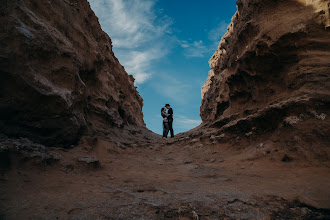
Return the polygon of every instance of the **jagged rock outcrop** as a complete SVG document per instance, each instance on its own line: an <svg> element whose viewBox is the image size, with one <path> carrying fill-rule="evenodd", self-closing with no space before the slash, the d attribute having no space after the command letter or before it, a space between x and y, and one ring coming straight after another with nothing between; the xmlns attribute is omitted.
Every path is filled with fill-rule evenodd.
<svg viewBox="0 0 330 220"><path fill-rule="evenodd" d="M61 145L68 145L76 143L82 135L108 134L113 129L138 128L144 128L142 109L142 100L134 86L134 78L127 74L113 53L111 41L107 34L102 31L97 18L86 0L69 1L65 0L46 1L36 0L21 0L17 1L3 0L0 6L0 124L0 132L10 136L27 137L35 141L52 146Z"/></svg>
<svg viewBox="0 0 330 220"><path fill-rule="evenodd" d="M202 95L201 116L204 126L210 126L239 133L250 132L264 132L268 130L273 130L285 124L285 117L297 117L300 123L305 123L299 129L309 129L311 133L316 132L323 136L324 144L327 140L326 135L329 131L330 81L330 20L329 16L330 2L321 0L273 0L269 1L255 0L237 0L237 6L238 10L233 17L227 33L223 36L218 48L209 62L211 69L209 76L202 89ZM314 114L327 116L321 120L311 122L318 119Z"/></svg>

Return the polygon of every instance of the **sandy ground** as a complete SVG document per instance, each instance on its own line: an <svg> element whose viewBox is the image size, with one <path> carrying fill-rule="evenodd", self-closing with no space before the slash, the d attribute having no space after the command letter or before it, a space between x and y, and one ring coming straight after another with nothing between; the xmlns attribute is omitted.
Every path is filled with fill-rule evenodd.
<svg viewBox="0 0 330 220"><path fill-rule="evenodd" d="M283 155L275 150L266 150L267 146L252 147L238 150L225 143L209 144L193 139L181 142L177 139L164 141L156 140L146 144L120 148L117 144L98 139L93 146L82 145L69 150L53 149L63 157L59 162L50 165L36 164L29 160L13 159L10 169L2 172L0 184L0 219L330 219L330 170L328 162L316 165L295 161L283 161ZM99 158L99 166L76 161L80 157L86 155Z"/></svg>

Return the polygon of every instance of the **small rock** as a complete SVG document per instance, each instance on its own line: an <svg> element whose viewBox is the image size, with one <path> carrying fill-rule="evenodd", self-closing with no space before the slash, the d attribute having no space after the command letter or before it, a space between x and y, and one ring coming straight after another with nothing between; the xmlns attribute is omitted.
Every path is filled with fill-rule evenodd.
<svg viewBox="0 0 330 220"><path fill-rule="evenodd" d="M205 146L202 144L200 144L196 147L201 148Z"/></svg>
<svg viewBox="0 0 330 220"><path fill-rule="evenodd" d="M263 155L265 156L270 153L270 151L267 151L263 152Z"/></svg>
<svg viewBox="0 0 330 220"><path fill-rule="evenodd" d="M184 206L180 206L182 207L179 207L178 211L179 215L181 215L188 212L189 208L188 210L188 207Z"/></svg>
<svg viewBox="0 0 330 220"><path fill-rule="evenodd" d="M319 116L318 113L315 111L310 112L313 114L316 119L325 120L327 115L323 113L322 112Z"/></svg>
<svg viewBox="0 0 330 220"><path fill-rule="evenodd" d="M215 136L213 134L210 138L211 141L215 140Z"/></svg>
<svg viewBox="0 0 330 220"><path fill-rule="evenodd" d="M322 120L325 120L326 118L326 114L322 113L321 113L318 118Z"/></svg>
<svg viewBox="0 0 330 220"><path fill-rule="evenodd" d="M304 207L300 209L301 212L303 216L305 216L309 213L312 212L306 207Z"/></svg>
<svg viewBox="0 0 330 220"><path fill-rule="evenodd" d="M252 132L249 132L244 134L246 135L244 136L248 137L252 135Z"/></svg>
<svg viewBox="0 0 330 220"><path fill-rule="evenodd" d="M191 142L194 142L192 143L197 142L198 142L198 139L192 139Z"/></svg>
<svg viewBox="0 0 330 220"><path fill-rule="evenodd" d="M92 147L88 145L83 145L82 147L83 149L88 151L92 150L93 147Z"/></svg>
<svg viewBox="0 0 330 220"><path fill-rule="evenodd" d="M284 119L284 123L287 125L291 125L291 126L298 123L300 119L298 117L294 116L288 116L290 117L287 117Z"/></svg>
<svg viewBox="0 0 330 220"><path fill-rule="evenodd" d="M122 149L126 149L126 146L119 142L117 142L117 146L121 148Z"/></svg>
<svg viewBox="0 0 330 220"><path fill-rule="evenodd" d="M193 160L189 159L190 160L186 160L184 163L184 164L188 164L193 162Z"/></svg>
<svg viewBox="0 0 330 220"><path fill-rule="evenodd" d="M194 211L192 211L192 219L195 220L199 220L199 218L198 214Z"/></svg>
<svg viewBox="0 0 330 220"><path fill-rule="evenodd" d="M245 167L243 166L241 166L240 169L245 169Z"/></svg>
<svg viewBox="0 0 330 220"><path fill-rule="evenodd" d="M212 163L216 161L216 159L210 159L209 162Z"/></svg>
<svg viewBox="0 0 330 220"><path fill-rule="evenodd" d="M248 201L250 205L251 204L252 206L256 206L257 205L257 201L253 199Z"/></svg>
<svg viewBox="0 0 330 220"><path fill-rule="evenodd" d="M99 160L99 159L93 157L87 156L82 157L78 158L79 163L80 162L84 162L90 165L92 165L96 167L98 167L100 163Z"/></svg>
<svg viewBox="0 0 330 220"><path fill-rule="evenodd" d="M225 134L222 134L217 137L221 138L225 138Z"/></svg>
<svg viewBox="0 0 330 220"><path fill-rule="evenodd" d="M218 162L224 162L224 160L223 159L219 159Z"/></svg>
<svg viewBox="0 0 330 220"><path fill-rule="evenodd" d="M212 145L216 145L217 143L218 142L214 141L213 140Z"/></svg>
<svg viewBox="0 0 330 220"><path fill-rule="evenodd" d="M219 152L217 151L213 151L212 154L217 154Z"/></svg>

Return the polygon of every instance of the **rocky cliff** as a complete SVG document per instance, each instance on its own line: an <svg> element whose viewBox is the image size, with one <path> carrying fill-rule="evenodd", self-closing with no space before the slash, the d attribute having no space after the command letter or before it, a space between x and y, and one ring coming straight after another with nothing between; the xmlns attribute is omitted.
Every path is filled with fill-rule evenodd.
<svg viewBox="0 0 330 220"><path fill-rule="evenodd" d="M209 76L202 89L202 96L201 115L204 125L218 128L225 130L249 135L271 131L281 127L290 126L289 132L294 131L295 126L300 132L300 136L315 133L319 135L317 139L326 143L329 132L330 70L329 62L330 58L330 20L329 16L330 2L321 0L273 0L269 1L255 0L237 0L237 13L233 17L227 32L222 38L217 50L209 61L211 69Z"/></svg>
<svg viewBox="0 0 330 220"><path fill-rule="evenodd" d="M109 135L113 129L137 129L144 128L142 109L142 100L134 86L134 78L128 75L113 53L111 41L107 34L102 31L97 18L86 0L76 0L72 1L62 0L49 1L33 0L22 0L18 1L4 0L0 6L0 128L0 132L10 136L27 137L35 141L52 146L57 145L68 145L76 143L82 135Z"/></svg>

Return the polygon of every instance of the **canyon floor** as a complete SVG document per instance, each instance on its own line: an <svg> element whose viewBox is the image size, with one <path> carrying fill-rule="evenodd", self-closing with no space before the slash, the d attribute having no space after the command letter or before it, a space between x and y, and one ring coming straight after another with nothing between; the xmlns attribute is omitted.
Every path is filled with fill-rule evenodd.
<svg viewBox="0 0 330 220"><path fill-rule="evenodd" d="M135 144L125 145L96 138L92 139L85 138L80 145L71 149L54 148L41 154L35 149L29 149L30 153L10 153L9 161L2 160L2 169L0 179L0 219L330 219L330 213L330 165L328 161L315 164L308 161L292 159L287 153L267 143L260 143L255 147L255 141L248 147L240 147L245 140L238 138L233 141L222 141L222 137L217 136L197 137L180 134L176 138L163 141L157 136L147 140L141 140Z"/></svg>

